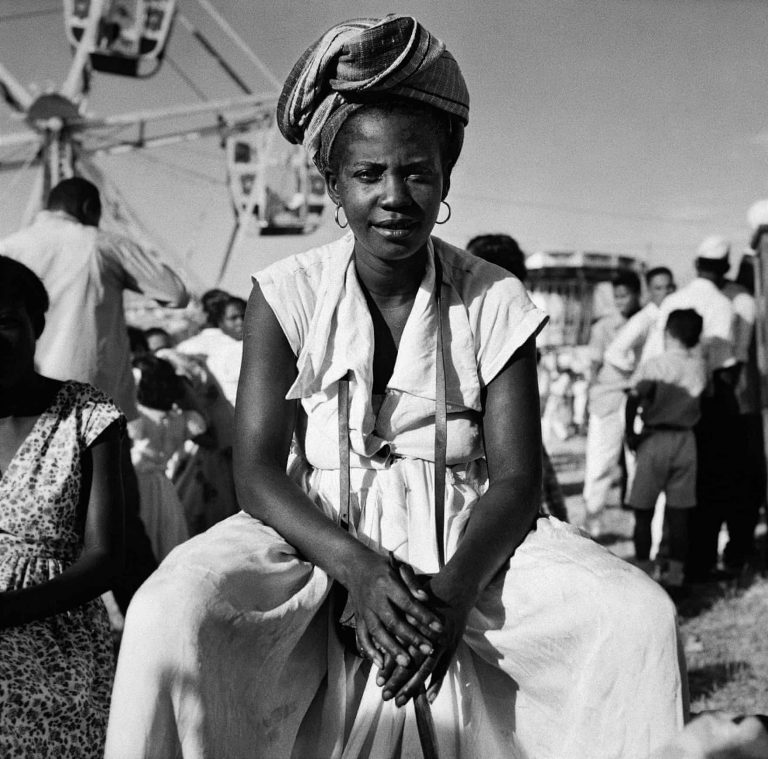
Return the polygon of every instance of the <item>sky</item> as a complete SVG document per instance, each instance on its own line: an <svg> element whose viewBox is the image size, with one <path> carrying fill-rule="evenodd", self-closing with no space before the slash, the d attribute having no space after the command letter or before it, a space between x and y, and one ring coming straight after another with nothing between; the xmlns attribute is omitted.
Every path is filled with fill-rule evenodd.
<svg viewBox="0 0 768 759"><path fill-rule="evenodd" d="M472 100L464 150L453 175L450 196L453 218L436 233L459 246L477 233L504 232L515 236L526 251L583 249L638 255L650 265L668 264L682 283L691 276L696 247L707 234L723 234L733 242L737 261L749 237L745 214L752 201L768 196L768 61L764 54L768 17L763 0L487 0L482 3L424 0L389 5L365 0L214 0L215 5L280 81L302 51L328 27L345 18L389 12L411 13L446 43L462 66ZM166 255L184 269L195 289L214 285L233 224L223 152L214 138L203 141L100 159L100 167L118 186ZM138 81L96 74L88 108L101 115L237 95L238 91L177 21L162 70L152 79ZM17 14L59 9L58 0L0 0L0 61L23 83L41 92L63 81L70 57L59 12L22 19ZM232 256L221 285L243 296L250 290L250 273L279 258L331 240L338 234L329 211L315 234L278 237L248 236ZM268 92L270 84L240 53L227 46L195 0L179 0L181 12L209 36L256 92ZM0 172L0 236L17 229L31 184L31 172ZM24 125L0 102L0 135L24 131Z"/></svg>

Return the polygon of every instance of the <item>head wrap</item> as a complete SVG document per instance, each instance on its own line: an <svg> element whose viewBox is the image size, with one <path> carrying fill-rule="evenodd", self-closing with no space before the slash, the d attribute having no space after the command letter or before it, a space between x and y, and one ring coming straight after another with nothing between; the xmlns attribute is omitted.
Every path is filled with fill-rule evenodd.
<svg viewBox="0 0 768 759"><path fill-rule="evenodd" d="M318 168L327 166L333 141L345 120L365 103L389 96L409 98L432 106L456 117L466 125L469 111L469 94L458 64L442 43L412 17L391 14L381 19L364 18L347 21L334 26L306 51L293 67L282 89L277 108L277 121L281 132L289 142L304 145Z"/></svg>

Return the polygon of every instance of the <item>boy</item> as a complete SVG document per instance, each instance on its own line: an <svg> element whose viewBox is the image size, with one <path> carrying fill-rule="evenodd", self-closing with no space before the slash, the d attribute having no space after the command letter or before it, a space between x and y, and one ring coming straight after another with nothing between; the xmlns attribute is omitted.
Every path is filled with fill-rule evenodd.
<svg viewBox="0 0 768 759"><path fill-rule="evenodd" d="M666 517L669 536L669 565L661 577L661 583L671 588L678 588L683 584L685 562L687 557L689 512L696 504L696 445L693 428L700 418L699 398L706 385L706 367L697 347L702 331L703 319L694 309L682 309L670 312L664 332L664 352L641 364L631 381L626 407L627 445L637 454L635 476L627 504L635 514L634 541L636 559L640 567L650 571L651 523L657 498L662 491L666 496ZM636 433L634 425L637 409L641 407L642 433Z"/></svg>

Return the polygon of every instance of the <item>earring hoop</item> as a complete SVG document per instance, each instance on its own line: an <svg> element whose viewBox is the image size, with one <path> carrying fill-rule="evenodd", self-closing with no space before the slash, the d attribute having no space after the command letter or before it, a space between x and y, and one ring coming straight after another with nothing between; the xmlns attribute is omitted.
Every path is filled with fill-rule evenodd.
<svg viewBox="0 0 768 759"><path fill-rule="evenodd" d="M338 227L345 230L348 226L348 220L345 219L345 223L342 225L339 219L339 214L340 210L343 210L340 204L336 206L334 217L335 221Z"/></svg>
<svg viewBox="0 0 768 759"><path fill-rule="evenodd" d="M444 220L440 220L436 219L436 224L441 225L446 223L451 217L452 210L450 206L447 201L443 200L440 203L445 205L448 211L448 214Z"/></svg>

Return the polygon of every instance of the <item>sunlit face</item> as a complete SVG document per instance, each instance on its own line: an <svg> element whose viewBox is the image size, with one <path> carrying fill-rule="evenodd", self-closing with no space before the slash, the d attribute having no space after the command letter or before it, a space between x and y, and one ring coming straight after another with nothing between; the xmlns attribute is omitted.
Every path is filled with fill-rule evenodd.
<svg viewBox="0 0 768 759"><path fill-rule="evenodd" d="M624 285L617 285L613 287L614 301L617 309L622 316L628 317L635 313L638 309L639 303L638 295Z"/></svg>
<svg viewBox="0 0 768 759"><path fill-rule="evenodd" d="M228 304L225 309L219 326L223 332L234 339L239 341L243 339L243 329L244 311L243 307L238 304Z"/></svg>
<svg viewBox="0 0 768 759"><path fill-rule="evenodd" d="M23 304L2 302L0 306L0 387L9 387L27 374L33 368L36 338L32 320Z"/></svg>
<svg viewBox="0 0 768 759"><path fill-rule="evenodd" d="M441 201L447 193L449 178L443 164L440 139L436 134L436 123L424 115L369 109L354 113L344 125L337 138L340 143L333 149L338 152L337 165L325 172L329 195L335 203L341 204L355 238L355 252L357 256L365 256L387 261L404 260L421 250L426 243L437 219Z"/></svg>
<svg viewBox="0 0 768 759"><path fill-rule="evenodd" d="M650 301L657 305L661 305L664 299L675 290L674 282L671 276L665 273L659 273L652 277L648 284L648 293Z"/></svg>

